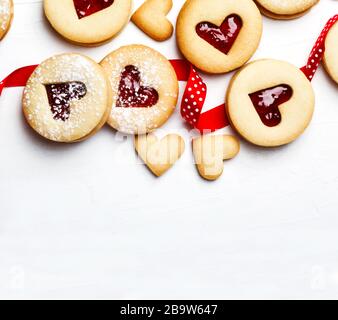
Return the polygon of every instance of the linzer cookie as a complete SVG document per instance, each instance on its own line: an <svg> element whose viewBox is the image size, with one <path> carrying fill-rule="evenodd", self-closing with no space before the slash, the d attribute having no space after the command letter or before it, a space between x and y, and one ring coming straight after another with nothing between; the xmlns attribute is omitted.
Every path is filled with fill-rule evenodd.
<svg viewBox="0 0 338 320"><path fill-rule="evenodd" d="M166 58L156 51L148 47L140 45L129 45L121 48L113 52L103 59L101 64L106 73L109 78L113 94L112 110L108 120L108 124L119 131L130 134L144 134L152 131L163 125L170 117L176 106L178 95L178 82L176 74L171 64Z"/></svg>
<svg viewBox="0 0 338 320"><path fill-rule="evenodd" d="M283 20L294 19L302 16L308 12L311 8L319 2L319 0L255 0L259 8L263 14L270 18Z"/></svg>
<svg viewBox="0 0 338 320"><path fill-rule="evenodd" d="M194 65L203 71L216 74L221 73L226 73L242 66L249 60L256 50L259 44L262 32L262 17L257 7L253 1L249 0L187 0L179 15L177 23L177 39L178 45L184 56Z"/></svg>
<svg viewBox="0 0 338 320"><path fill-rule="evenodd" d="M23 111L29 125L38 133L45 138L58 142L75 142L87 138L97 132L105 123L109 115L111 106L111 93L109 84L104 72L100 66L92 60L82 55L76 54L63 54L51 58L45 61L37 67L29 79L25 88L23 96Z"/></svg>
<svg viewBox="0 0 338 320"><path fill-rule="evenodd" d="M226 103L228 116L234 128L247 140L252 143L260 146L269 147L279 146L287 144L298 138L308 126L312 118L315 101L312 85L302 71L289 63L275 60L260 60L251 63L242 68L233 78L229 86Z"/></svg>
<svg viewBox="0 0 338 320"><path fill-rule="evenodd" d="M44 0L44 9L46 17L54 29L62 36L68 40L81 45L98 45L114 37L122 29L129 19L131 8L131 0Z"/></svg>
<svg viewBox="0 0 338 320"><path fill-rule="evenodd" d="M2 40L7 33L10 27L13 15L13 4L12 0L0 0L0 40Z"/></svg>

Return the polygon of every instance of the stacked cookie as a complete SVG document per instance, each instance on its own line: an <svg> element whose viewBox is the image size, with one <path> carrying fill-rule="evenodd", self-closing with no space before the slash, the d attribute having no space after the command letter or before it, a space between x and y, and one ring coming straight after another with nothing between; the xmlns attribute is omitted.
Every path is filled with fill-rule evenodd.
<svg viewBox="0 0 338 320"><path fill-rule="evenodd" d="M298 18L304 15L315 5L320 1L318 0L255 0L258 6L262 13L268 17L275 19L284 20L288 20Z"/></svg>

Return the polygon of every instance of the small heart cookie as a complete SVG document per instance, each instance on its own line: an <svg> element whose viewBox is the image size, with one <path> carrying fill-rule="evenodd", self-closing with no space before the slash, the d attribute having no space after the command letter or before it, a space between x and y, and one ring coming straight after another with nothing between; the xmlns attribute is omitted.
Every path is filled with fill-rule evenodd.
<svg viewBox="0 0 338 320"><path fill-rule="evenodd" d="M172 8L173 4L173 0L146 0L142 6L135 12L131 19L135 25L145 33L152 38L157 41L164 41L168 39L172 36L173 32L173 26L171 22L166 17L169 12Z"/></svg>
<svg viewBox="0 0 338 320"><path fill-rule="evenodd" d="M200 175L205 179L211 181L217 180L221 176L223 172L224 166L224 160L229 160L237 156L240 150L240 144L237 138L233 136L227 135L208 135L199 137L193 140L193 153L195 158L195 162Z"/></svg>
<svg viewBox="0 0 338 320"><path fill-rule="evenodd" d="M153 134L149 134L147 135L135 136L135 148L137 152L140 157L151 171L155 175L159 177L171 168L181 156L185 149L185 144L183 139L181 136L173 134L168 135L161 139L159 139Z"/></svg>

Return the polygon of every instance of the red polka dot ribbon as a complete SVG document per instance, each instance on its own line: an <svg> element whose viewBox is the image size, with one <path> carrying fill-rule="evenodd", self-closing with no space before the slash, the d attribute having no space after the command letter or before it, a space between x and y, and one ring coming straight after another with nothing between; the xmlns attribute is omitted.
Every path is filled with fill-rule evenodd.
<svg viewBox="0 0 338 320"><path fill-rule="evenodd" d="M203 105L206 98L207 91L207 87L196 71L192 66L191 69L185 93L183 99L181 111L181 114L184 119L193 126L197 127Z"/></svg>
<svg viewBox="0 0 338 320"><path fill-rule="evenodd" d="M301 69L306 76L309 80L311 82L324 56L325 50L325 41L328 34L330 30L333 26L338 20L338 15L336 15L331 18L328 21L317 40L310 54L307 64L302 68Z"/></svg>
<svg viewBox="0 0 338 320"><path fill-rule="evenodd" d="M184 120L190 124L194 128L198 129L201 133L219 130L229 125L229 122L226 113L224 104L218 106L206 112L202 112L205 102L207 94L207 86L201 77L190 63L185 60L170 60L175 70L180 81L187 81L186 89L183 95L181 106L181 114Z"/></svg>

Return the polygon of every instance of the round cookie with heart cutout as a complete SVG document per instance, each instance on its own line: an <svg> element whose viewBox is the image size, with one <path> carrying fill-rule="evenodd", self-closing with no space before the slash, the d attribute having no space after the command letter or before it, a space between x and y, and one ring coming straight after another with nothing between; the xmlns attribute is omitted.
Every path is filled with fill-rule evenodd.
<svg viewBox="0 0 338 320"><path fill-rule="evenodd" d="M130 16L132 0L44 0L44 8L45 14L52 27L62 36L69 41L80 45L89 46L99 45L109 40L119 33L128 21Z"/></svg>
<svg viewBox="0 0 338 320"><path fill-rule="evenodd" d="M101 65L109 78L113 94L112 110L108 120L108 124L115 129L121 132L129 134L143 134L151 132L160 127L167 121L173 112L176 106L178 97L178 81L175 71L169 61L162 55L156 51L148 47L141 45L131 45L122 47L108 55L102 60Z"/></svg>
<svg viewBox="0 0 338 320"><path fill-rule="evenodd" d="M313 89L311 84L301 70L294 66L286 62L274 60L259 60L248 64L235 74L231 82L227 93L226 104L227 111L230 122L240 135L250 142L256 145L266 147L274 147L287 144L298 138L305 130L311 121L314 110L315 99Z"/></svg>
<svg viewBox="0 0 338 320"><path fill-rule="evenodd" d="M83 140L91 136L95 133L105 124L110 113L112 96L108 80L103 70L96 62L85 56L78 54L63 54L52 57L41 63L35 70L29 79L24 90L23 99L23 111L28 124L38 133L42 136L52 141L69 143Z"/></svg>
<svg viewBox="0 0 338 320"><path fill-rule="evenodd" d="M294 19L300 17L304 15L315 5L320 1L318 0L255 0L259 8L264 15L271 18L281 20L285 20Z"/></svg>
<svg viewBox="0 0 338 320"><path fill-rule="evenodd" d="M5 36L10 28L14 10L13 9L13 1L11 0L0 0L0 40L2 40Z"/></svg>
<svg viewBox="0 0 338 320"><path fill-rule="evenodd" d="M238 68L245 64L252 56L255 52L259 44L262 33L262 17L255 3L251 0L187 0L178 17L177 24L177 42L181 51L188 61L203 71L215 74L225 73Z"/></svg>
<svg viewBox="0 0 338 320"><path fill-rule="evenodd" d="M338 23L335 23L331 29L330 30L326 38L325 42L324 65L325 68L328 73L334 82L335 81L338 85Z"/></svg>

